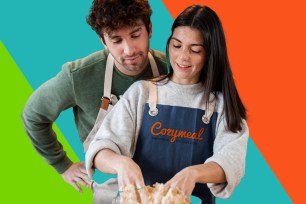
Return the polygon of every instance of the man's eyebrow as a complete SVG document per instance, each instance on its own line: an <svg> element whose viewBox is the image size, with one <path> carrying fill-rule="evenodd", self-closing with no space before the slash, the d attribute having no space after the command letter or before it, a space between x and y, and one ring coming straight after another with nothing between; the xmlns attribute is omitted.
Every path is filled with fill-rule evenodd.
<svg viewBox="0 0 306 204"><path fill-rule="evenodd" d="M118 38L119 38L119 36L115 34L111 33L110 33L106 35L108 36L107 37L111 39Z"/></svg>
<svg viewBox="0 0 306 204"><path fill-rule="evenodd" d="M113 33L115 32L111 32L107 34L107 37L111 39L119 38L121 37L115 34ZM142 30L142 27L140 26L136 27L130 32L130 36L131 35Z"/></svg>
<svg viewBox="0 0 306 204"><path fill-rule="evenodd" d="M129 33L132 34L133 34L142 30L142 27L140 26L135 28Z"/></svg>
<svg viewBox="0 0 306 204"><path fill-rule="evenodd" d="M204 45L202 44L194 43L190 45L193 46L200 46L204 47ZM170 38L174 40L175 40L181 43L182 43L182 41L174 37Z"/></svg>

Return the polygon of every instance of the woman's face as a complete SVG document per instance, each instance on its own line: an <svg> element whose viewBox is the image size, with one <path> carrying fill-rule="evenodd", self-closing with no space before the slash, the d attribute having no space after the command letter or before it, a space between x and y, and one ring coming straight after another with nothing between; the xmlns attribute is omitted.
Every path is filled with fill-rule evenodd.
<svg viewBox="0 0 306 204"><path fill-rule="evenodd" d="M200 74L204 66L205 62L205 53L203 36L201 34L199 30L192 28L188 26L178 26L174 31L169 43L169 54L170 62L174 72L171 80L176 83L183 84L194 84L199 82Z"/></svg>

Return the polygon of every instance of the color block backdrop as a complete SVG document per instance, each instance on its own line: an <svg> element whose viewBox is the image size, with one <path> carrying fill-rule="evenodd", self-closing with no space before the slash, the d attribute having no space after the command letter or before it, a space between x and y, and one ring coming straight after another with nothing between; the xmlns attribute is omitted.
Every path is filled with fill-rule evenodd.
<svg viewBox="0 0 306 204"><path fill-rule="evenodd" d="M304 76L305 70L304 53L306 32L304 27L306 16L305 11L306 7L302 0L282 1L272 1L212 0L208 1L190 0L149 0L153 10L153 35L150 47L164 51L166 41L170 33L170 28L174 18L188 5L197 3L208 5L218 13L224 26L230 59L236 83L241 96L247 107L251 139L248 147L246 175L230 199L216 201L221 204L269 204L306 203L306 197L302 190L305 182L304 148L303 117L306 113L304 91L305 87ZM83 57L102 48L97 36L86 23L85 18L91 5L91 0L76 1L68 0L63 1L57 0L46 2L34 0L22 1L11 1L5 0L0 2L0 53L1 121L1 170L2 179L0 203L91 203L91 191L86 189L81 195L62 179L33 149L24 131L20 117L24 105L30 94L44 82L59 72L63 63ZM68 155L75 161L84 160L84 154L73 121L72 111L68 110L61 114L54 125ZM101 182L110 176L98 174L94 177ZM192 203L199 203L198 199L192 198Z"/></svg>

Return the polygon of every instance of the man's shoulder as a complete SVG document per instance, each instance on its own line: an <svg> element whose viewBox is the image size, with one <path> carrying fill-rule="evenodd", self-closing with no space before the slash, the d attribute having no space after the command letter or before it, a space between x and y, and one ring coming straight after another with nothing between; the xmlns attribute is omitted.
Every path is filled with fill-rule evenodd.
<svg viewBox="0 0 306 204"><path fill-rule="evenodd" d="M85 57L69 62L68 61L65 65L69 67L71 73L72 72L76 72L80 70L86 69L90 69L92 67L99 65L99 67L102 67L101 63L102 64L106 64L107 55L107 51L105 50L102 50L92 53Z"/></svg>
<svg viewBox="0 0 306 204"><path fill-rule="evenodd" d="M167 68L166 57L165 53L162 52L157 50L150 49L150 52L154 58L158 68L161 75L167 74Z"/></svg>
<svg viewBox="0 0 306 204"><path fill-rule="evenodd" d="M149 50L152 55L155 59L155 60L159 60L166 63L166 57L165 53L162 52L158 50L152 49Z"/></svg>

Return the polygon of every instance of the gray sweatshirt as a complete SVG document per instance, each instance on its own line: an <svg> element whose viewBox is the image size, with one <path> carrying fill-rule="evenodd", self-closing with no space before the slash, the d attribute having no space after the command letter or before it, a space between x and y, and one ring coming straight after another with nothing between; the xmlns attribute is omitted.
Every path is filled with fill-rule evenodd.
<svg viewBox="0 0 306 204"><path fill-rule="evenodd" d="M90 145L86 155L86 167L88 173L91 177L94 171L93 166L93 159L100 150L105 149L110 149L118 154L127 156L132 158L134 154L137 141L142 122L144 106L149 101L149 81L139 81L131 86L109 114L105 118L96 136ZM244 175L247 144L249 134L247 125L245 120L242 121L242 129L239 133L234 133L228 130L223 112L224 107L222 94L218 93L215 111L218 115L215 133L216 137L213 146L213 155L204 162L216 162L223 168L228 182L219 184L209 183L208 186L214 196L221 198L226 198L230 197L236 187L240 182ZM194 108L203 109L204 93L204 88L201 83L190 85L183 85L177 84L169 80L166 84L157 86L158 92L158 104ZM171 120L171 115L168 119Z"/></svg>

